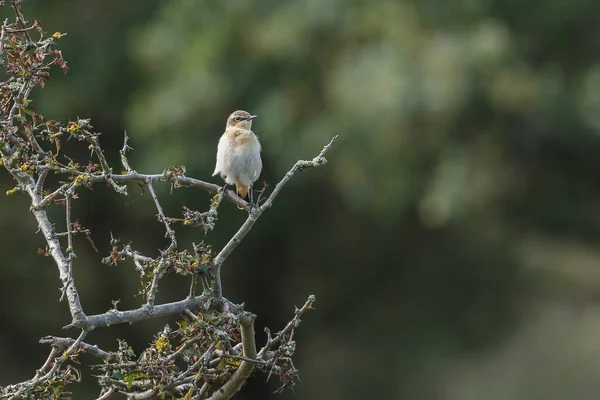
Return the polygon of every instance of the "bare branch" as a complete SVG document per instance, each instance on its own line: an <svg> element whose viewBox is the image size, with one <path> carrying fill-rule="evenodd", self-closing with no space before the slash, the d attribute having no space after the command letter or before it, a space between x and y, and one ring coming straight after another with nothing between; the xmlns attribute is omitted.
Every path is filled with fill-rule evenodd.
<svg viewBox="0 0 600 400"><path fill-rule="evenodd" d="M84 320L78 323L71 323L63 328L81 327L91 330L101 327L110 327L108 326L124 323L133 323L153 318L163 317L180 314L187 309L191 310L201 308L208 309L215 303L209 295L203 295L191 299L187 299L175 302L156 305L152 307L144 306L137 309L125 311L111 310L103 314L93 315L89 316ZM230 302L223 300L231 307L235 309L237 307Z"/></svg>
<svg viewBox="0 0 600 400"><path fill-rule="evenodd" d="M121 251L118 251L115 244L119 242L113 238L111 233L111 244L113 245L113 249L110 255L102 259L102 263L109 265L114 263L115 265L118 260L124 259L128 257L133 260L137 270L139 271L142 277L143 277L146 272L145 270L146 266L155 262L155 259L143 255L137 251L134 251L130 245L125 245Z"/></svg>
<svg viewBox="0 0 600 400"><path fill-rule="evenodd" d="M296 163L293 167L276 186L272 193L261 207L261 211L265 211L267 208L271 207L274 199L279 193L283 187L294 175L298 171L302 171L303 169L325 165L327 162L325 155L338 138L338 134L331 139L331 140L322 150L317 157L310 161L300 160Z"/></svg>
<svg viewBox="0 0 600 400"><path fill-rule="evenodd" d="M167 170L162 174L142 174L133 170L125 174L111 174L110 176L113 181L120 183L135 183L143 185L149 181L170 183L176 187L181 186L186 186L195 187L206 191L214 195L218 193L222 188L221 186L203 181L198 179L188 177L183 174L175 174ZM67 168L60 168L55 171L58 173L72 175L87 175L92 183L101 182L105 182L108 176L103 173L99 174L90 174ZM243 209L248 209L248 203L235 194L233 191L230 190L225 193L224 198Z"/></svg>
<svg viewBox="0 0 600 400"><path fill-rule="evenodd" d="M65 199L66 216L67 240L67 247L66 251L67 255L67 260L69 271L69 277L70 277L68 285L73 284L73 276L72 271L73 259L75 255L73 248L72 232L71 213L71 196L66 194ZM63 293L60 298L61 302L66 294L66 289L68 286L63 288Z"/></svg>
<svg viewBox="0 0 600 400"><path fill-rule="evenodd" d="M158 218L160 222L164 223L166 230L165 236L168 236L171 240L171 245L167 251L173 250L177 247L177 243L174 230L169 226L168 220L165 216L161 206L155 192L152 184L152 180L148 180L146 183L152 198L154 200L157 210L158 214Z"/></svg>
<svg viewBox="0 0 600 400"><path fill-rule="evenodd" d="M55 346L53 346L49 355L46 361L42 367L40 369L41 373L48 373L52 367L55 360L64 350L65 349Z"/></svg>
<svg viewBox="0 0 600 400"><path fill-rule="evenodd" d="M64 362L80 348L80 346L88 331L82 330L81 334L68 346L67 350L63 352L65 347L59 347L61 343L57 343L56 348L54 346L47 360L41 369L38 370L36 374L31 380L10 387L16 389L10 398L18 399L25 393L29 392L35 387L50 379L60 368ZM58 356L61 352L63 355Z"/></svg>
<svg viewBox="0 0 600 400"><path fill-rule="evenodd" d="M294 175L297 171L311 167L316 167L324 165L327 161L324 156L339 136L334 136L330 142L325 146L317 157L310 161L299 160L277 185L269 197L262 206L254 208L242 226L224 247L214 260L213 272L215 276L213 287L214 292L218 296L222 296L222 287L220 275L222 264L247 234L257 220L267 208L271 207L273 201L283 187Z"/></svg>
<svg viewBox="0 0 600 400"><path fill-rule="evenodd" d="M39 228L47 243L48 249L58 268L59 272L59 276L63 284L72 318L74 323L81 323L87 319L80 302L79 296L74 284L71 284L71 273L70 263L67 257L63 253L58 238L44 209L36 209L36 207L41 201L41 196L36 192L35 183L32 178L20 173L13 173L13 175L25 188L32 200L32 212L38 223Z"/></svg>
<svg viewBox="0 0 600 400"><path fill-rule="evenodd" d="M237 232L229 241L221 251L215 258L213 262L213 275L214 273L213 290L217 297L222 297L222 286L220 274L222 264L251 229L260 214L255 212L250 214L242 226Z"/></svg>
<svg viewBox="0 0 600 400"><path fill-rule="evenodd" d="M120 150L121 162L124 168L126 173L131 173L135 171L130 167L126 154L128 150L135 150L129 146L128 143L129 138L126 131L124 133L124 144L122 149Z"/></svg>
<svg viewBox="0 0 600 400"><path fill-rule="evenodd" d="M50 336L46 336L40 339L39 343L52 345L51 346L61 352L68 348L74 344L76 340L71 338L65 338ZM91 345L81 341L79 345L82 350L103 360L107 361L111 359L111 354L101 349L96 345Z"/></svg>
<svg viewBox="0 0 600 400"><path fill-rule="evenodd" d="M274 349L276 345L280 343L284 340L285 336L292 333L293 329L299 325L300 321L300 317L308 310L313 309L313 305L316 300L315 295L310 295L304 305L300 309L296 309L294 317L286 326L283 330L278 333L274 338L271 338L270 333L268 336L268 340L265 346L259 351L257 358L261 359L265 357L267 351Z"/></svg>
<svg viewBox="0 0 600 400"><path fill-rule="evenodd" d="M168 261L163 256L157 267L154 269L153 273L152 282L147 294L147 302L146 306L150 308L154 306L155 298L158 291L158 282L163 276L166 269L169 265Z"/></svg>
<svg viewBox="0 0 600 400"><path fill-rule="evenodd" d="M90 126L90 121L83 119L78 120L78 125L82 128L80 131L83 136L90 144L97 157L100 162L105 179L109 182L116 192L120 194L127 195L127 187L117 185L115 181L112 177L112 173L107 161L97 139L98 134L94 134L84 129Z"/></svg>

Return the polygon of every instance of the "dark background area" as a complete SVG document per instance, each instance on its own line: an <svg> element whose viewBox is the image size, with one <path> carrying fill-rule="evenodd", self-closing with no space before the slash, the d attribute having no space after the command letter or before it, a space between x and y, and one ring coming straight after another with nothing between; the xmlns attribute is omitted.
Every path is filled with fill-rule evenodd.
<svg viewBox="0 0 600 400"><path fill-rule="evenodd" d="M277 1L26 0L25 17L42 21L45 31L68 33L58 41L70 68L67 76L56 70L46 88L34 91L34 105L48 120L90 117L111 164L118 168L118 153L126 129L131 139L133 169L156 174L172 165L186 165L188 175L220 184L212 175L218 139L230 112L242 108L259 115L253 126L263 145L264 179L272 188L297 159L312 159L335 133L340 135L325 167L297 174L224 265L224 296L257 314L258 345L264 344L263 326L279 331L310 293L317 295L316 311L306 314L297 335L296 363L304 384L280 397L270 394L279 384L257 373L236 398L243 399L530 399L596 399L600 388L600 135L600 3L587 0L557 1L472 0L456 1L329 0ZM37 342L41 336L73 334L60 329L70 321L67 305L58 302L60 282L52 260L35 255L43 245L23 194L2 198L0 254L0 386L31 378L50 350ZM110 232L149 255L165 247L164 228L156 219L153 201L136 186L129 186L130 197L120 197L109 188L95 185L74 202L74 216L91 229L99 254L82 238L76 239L74 273L86 314L101 313L112 307L111 300L121 299L120 310L140 305L138 274L129 262L110 268L99 261L108 254ZM86 340L109 350L116 349L116 338L125 338L139 354L169 319L93 331ZM176 228L181 248L204 239L218 251L244 221L244 214L229 203L222 205L218 227L205 238L202 229ZM193 209L208 209L210 195L188 187L172 191L166 184L156 189L168 216L179 217L182 203ZM158 302L180 299L187 296L188 280L171 275L162 281ZM96 398L95 379L86 373L82 384L73 387L75 400ZM86 159L88 150L70 142L61 151ZM1 174L0 193L14 187L9 175ZM58 206L50 212L59 229L65 218Z"/></svg>

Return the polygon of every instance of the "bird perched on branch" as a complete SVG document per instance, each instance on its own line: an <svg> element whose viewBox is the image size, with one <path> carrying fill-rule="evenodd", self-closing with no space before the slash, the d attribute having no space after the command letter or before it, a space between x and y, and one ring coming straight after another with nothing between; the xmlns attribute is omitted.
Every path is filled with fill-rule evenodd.
<svg viewBox="0 0 600 400"><path fill-rule="evenodd" d="M216 161L216 165L213 176L219 174L224 179L226 184L223 190L229 185L235 185L236 191L240 197L245 198L249 193L249 199L251 206L253 202L252 185L258 178L262 170L261 147L257 137L251 130L252 120L257 117L242 110L236 110L228 117L226 125L226 130L219 140Z"/></svg>

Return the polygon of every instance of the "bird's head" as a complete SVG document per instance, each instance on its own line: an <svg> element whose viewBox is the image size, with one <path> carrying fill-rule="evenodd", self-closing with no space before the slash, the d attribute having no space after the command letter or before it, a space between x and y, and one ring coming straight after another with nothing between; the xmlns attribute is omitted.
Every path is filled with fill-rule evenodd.
<svg viewBox="0 0 600 400"><path fill-rule="evenodd" d="M227 128L233 127L251 130L252 120L257 116L242 110L237 110L232 113L229 117L227 121Z"/></svg>

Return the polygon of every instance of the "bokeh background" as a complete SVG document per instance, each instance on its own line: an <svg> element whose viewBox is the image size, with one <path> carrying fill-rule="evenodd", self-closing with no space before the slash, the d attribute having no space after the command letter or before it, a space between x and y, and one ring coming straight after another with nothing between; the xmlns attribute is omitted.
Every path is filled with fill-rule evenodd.
<svg viewBox="0 0 600 400"><path fill-rule="evenodd" d="M472 400L598 399L600 380L600 1L438 0L272 0L268 1L134 0L26 0L25 16L41 20L46 31L69 33L58 41L71 70L65 77L57 70L45 89L34 92L34 106L48 118L65 120L91 116L109 158L116 167L125 129L131 137L133 167L142 172L159 172L171 165L186 165L188 175L211 181L217 142L229 112L242 108L259 115L253 128L262 140L265 169L260 179L272 187L297 159L312 158L333 135L340 134L326 167L303 172L293 179L224 266L224 295L256 313L258 344L264 343L263 326L280 329L309 294L317 295L316 311L306 315L297 334L296 364L304 384L280 397L270 394L279 384L259 374L247 384L238 399L409 399ZM66 334L60 328L70 321L66 304L58 303L60 283L52 260L35 255L43 245L23 194L2 198L0 254L0 385L30 378L45 359L49 349L37 343L40 336ZM137 274L128 262L109 268L99 261L108 254L110 233L152 255L166 243L150 197L133 185L126 199L99 185L76 200L74 214L91 231L99 253L95 253L82 237L76 241L75 277L87 314L107 311L118 298L122 309L139 305ZM95 331L87 339L111 350L120 336L141 352L167 319ZM182 246L204 239L218 250L243 222L244 213L225 203L217 229L205 238L201 229L177 228ZM168 216L180 216L181 205L206 210L210 197L200 190L162 187L158 193ZM178 300L187 294L188 281L181 277L165 278L158 301ZM95 379L86 373L82 384L73 387L75 399L95 399ZM85 159L87 151L72 142L62 149ZM64 222L63 209L52 209L58 230ZM0 193L13 184L5 172L0 179Z"/></svg>

